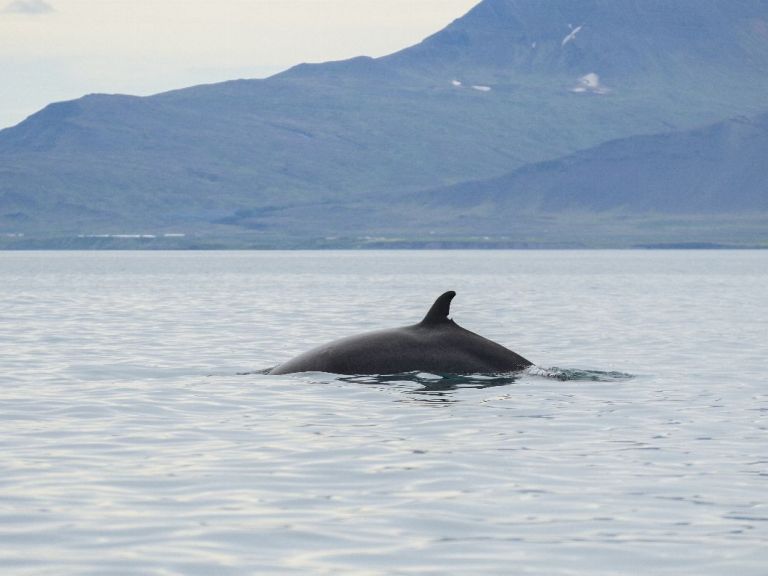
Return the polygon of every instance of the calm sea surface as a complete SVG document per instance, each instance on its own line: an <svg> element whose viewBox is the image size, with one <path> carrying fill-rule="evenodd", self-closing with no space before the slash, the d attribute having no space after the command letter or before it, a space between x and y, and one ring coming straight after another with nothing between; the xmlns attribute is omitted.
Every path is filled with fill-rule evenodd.
<svg viewBox="0 0 768 576"><path fill-rule="evenodd" d="M768 257L766 252L576 252L0 253L0 575L480 574L766 576L768 565ZM513 380L447 379L421 373L390 378L342 378L320 374L274 377L254 373L337 336L417 322L439 293L457 290L452 316L463 326L516 350L540 367Z"/></svg>

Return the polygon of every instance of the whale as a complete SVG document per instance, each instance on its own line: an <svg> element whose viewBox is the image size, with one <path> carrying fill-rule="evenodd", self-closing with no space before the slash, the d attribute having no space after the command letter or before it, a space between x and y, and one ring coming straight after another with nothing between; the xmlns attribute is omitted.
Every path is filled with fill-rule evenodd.
<svg viewBox="0 0 768 576"><path fill-rule="evenodd" d="M420 323L392 329L380 330L340 339L317 347L271 369L268 374L283 375L307 372L323 372L342 375L384 375L414 372L424 372L441 375L502 374L522 371L534 364L512 350L461 327L449 318L451 303L456 294L453 290L439 296Z"/></svg>

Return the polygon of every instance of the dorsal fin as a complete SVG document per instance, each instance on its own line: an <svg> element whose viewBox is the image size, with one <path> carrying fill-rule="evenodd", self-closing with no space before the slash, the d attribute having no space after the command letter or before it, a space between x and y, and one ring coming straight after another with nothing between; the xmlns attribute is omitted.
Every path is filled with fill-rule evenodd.
<svg viewBox="0 0 768 576"><path fill-rule="evenodd" d="M448 317L450 310L451 302L456 295L455 291L449 291L440 296L431 307L429 311L420 324L423 325L433 325L447 322L449 321Z"/></svg>

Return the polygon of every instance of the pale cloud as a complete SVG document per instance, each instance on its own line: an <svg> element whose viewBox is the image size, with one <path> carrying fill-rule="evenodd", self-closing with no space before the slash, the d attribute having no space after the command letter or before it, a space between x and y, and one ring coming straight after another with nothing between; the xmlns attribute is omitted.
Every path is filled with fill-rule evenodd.
<svg viewBox="0 0 768 576"><path fill-rule="evenodd" d="M2 11L6 13L29 14L34 15L52 12L54 9L49 3L44 0L15 0L6 5L6 6Z"/></svg>

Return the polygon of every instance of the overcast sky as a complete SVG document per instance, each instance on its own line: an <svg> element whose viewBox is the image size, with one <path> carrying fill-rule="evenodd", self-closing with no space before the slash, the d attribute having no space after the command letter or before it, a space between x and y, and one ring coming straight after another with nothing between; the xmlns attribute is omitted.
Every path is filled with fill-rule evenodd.
<svg viewBox="0 0 768 576"><path fill-rule="evenodd" d="M50 102L75 98L91 92L123 93L145 95L180 87L237 78L264 77L301 62L316 62L362 55L380 56L417 42L465 13L480 0L0 0L0 127L12 126Z"/></svg>

